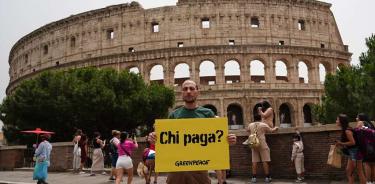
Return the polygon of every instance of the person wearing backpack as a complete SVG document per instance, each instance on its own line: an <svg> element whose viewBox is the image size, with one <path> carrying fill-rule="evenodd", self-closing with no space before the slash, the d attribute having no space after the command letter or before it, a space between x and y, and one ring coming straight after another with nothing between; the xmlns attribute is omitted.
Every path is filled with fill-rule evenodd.
<svg viewBox="0 0 375 184"><path fill-rule="evenodd" d="M365 184L366 182L362 166L362 156L359 151L359 147L356 143L353 129L349 126L349 120L347 115L345 114L341 114L337 117L336 121L336 125L340 127L341 127L342 131L341 135L341 139L336 141L336 146L342 147L344 154L346 154L348 158L346 170L346 174L349 182L349 184L354 184L354 169L357 168L357 170L358 176L360 180L360 184Z"/></svg>
<svg viewBox="0 0 375 184"><path fill-rule="evenodd" d="M252 174L251 183L256 183L257 179L257 163L262 162L265 175L266 175L265 179L265 183L270 183L272 180L269 170L269 162L271 161L270 156L270 150L267 144L265 134L266 133L274 132L278 130L278 127L271 128L265 123L261 122L261 116L258 115L254 117L255 122L249 124L248 128L247 129L250 133L248 144L250 145L252 153Z"/></svg>
<svg viewBox="0 0 375 184"><path fill-rule="evenodd" d="M364 154L363 163L364 161L365 169L365 173L367 181L368 184L375 184L375 156L371 157L368 156L370 155ZM374 126L369 119L369 118L366 114L362 113L359 113L357 116L356 121L357 119L357 127L363 129L364 129L367 131L371 131L371 133L372 135L374 131L375 133L375 128ZM366 136L367 139L370 139L370 136ZM367 152L369 148L366 148L366 152ZM374 141L375 141L375 140L371 140Z"/></svg>
<svg viewBox="0 0 375 184"><path fill-rule="evenodd" d="M110 148L110 152L111 164L112 168L111 171L111 175L109 179L110 180L115 180L116 172L116 165L118 158L118 154L117 149L118 145L120 142L119 137L120 139L120 131L116 130L112 130L112 134L113 138L111 139L109 144Z"/></svg>

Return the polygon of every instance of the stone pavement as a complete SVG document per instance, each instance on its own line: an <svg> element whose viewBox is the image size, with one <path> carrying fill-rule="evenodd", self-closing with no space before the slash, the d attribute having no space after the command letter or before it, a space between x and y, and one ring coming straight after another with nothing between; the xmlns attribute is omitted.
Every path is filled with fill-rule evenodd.
<svg viewBox="0 0 375 184"><path fill-rule="evenodd" d="M103 175L89 176L89 174L74 174L70 172L61 172L57 173L51 172L48 178L48 183L53 184L73 184L77 183L82 184L110 184L115 182L108 180L109 176ZM0 184L34 184L37 182L32 180L32 171L0 171ZM229 178L227 181L228 184L245 184L249 183L249 178ZM347 182L340 181L333 182L317 180L318 181L311 181L309 180L304 183L311 184L343 184ZM282 180L274 179L273 184L287 184L294 183L294 180ZM144 179L137 176L135 176L132 183L135 184L143 184L145 183ZM158 184L164 184L166 180L166 176L165 175L158 177ZM212 178L212 184L218 183L216 182L218 181L214 178ZM258 180L261 180L257 183L264 183L262 178ZM126 183L126 177L123 182L121 183Z"/></svg>

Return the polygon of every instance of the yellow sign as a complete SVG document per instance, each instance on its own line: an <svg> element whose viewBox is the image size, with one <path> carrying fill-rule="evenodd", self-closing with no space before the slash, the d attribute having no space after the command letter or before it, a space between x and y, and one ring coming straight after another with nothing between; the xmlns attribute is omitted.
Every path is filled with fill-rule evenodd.
<svg viewBox="0 0 375 184"><path fill-rule="evenodd" d="M156 150L155 165L156 172L192 171L207 170L216 170L229 169L229 145L227 140L228 132L228 124L226 118L197 118L193 119L162 119L156 120L155 129L157 138L156 145Z"/></svg>

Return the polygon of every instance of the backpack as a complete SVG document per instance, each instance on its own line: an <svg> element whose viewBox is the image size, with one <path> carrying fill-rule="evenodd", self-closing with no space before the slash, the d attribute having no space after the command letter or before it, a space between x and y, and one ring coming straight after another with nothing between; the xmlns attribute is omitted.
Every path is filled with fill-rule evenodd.
<svg viewBox="0 0 375 184"><path fill-rule="evenodd" d="M375 161L375 130L368 128L365 129L361 128L357 128L353 130L354 138L355 136L356 145L358 145L360 152L365 160L371 161Z"/></svg>
<svg viewBox="0 0 375 184"><path fill-rule="evenodd" d="M250 134L248 140L249 138L249 147L252 148L258 148L260 145L260 141L258 137L257 132L258 128L257 127L258 123L256 123L255 126L255 131Z"/></svg>
<svg viewBox="0 0 375 184"><path fill-rule="evenodd" d="M109 148L109 152L111 155L115 155L118 154L117 149L117 148L114 143L114 139L112 138L110 141Z"/></svg>

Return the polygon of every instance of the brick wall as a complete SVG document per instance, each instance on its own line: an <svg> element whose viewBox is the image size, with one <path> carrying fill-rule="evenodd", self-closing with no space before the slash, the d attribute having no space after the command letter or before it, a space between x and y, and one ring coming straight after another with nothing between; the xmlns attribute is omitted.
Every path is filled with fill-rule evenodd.
<svg viewBox="0 0 375 184"><path fill-rule="evenodd" d="M26 146L8 146L6 147L0 147L0 170L12 170L15 168L23 167L22 166L23 164L24 152L26 148Z"/></svg>
<svg viewBox="0 0 375 184"><path fill-rule="evenodd" d="M344 159L342 163L343 165L341 169L332 168L326 164L327 159L330 146L329 145L334 143L340 136L340 130L328 130L326 131L320 131L302 132L304 147L306 178L332 179L336 180L345 178L344 169L346 165L346 159ZM295 178L296 176L295 169L290 160L292 148L292 136L295 132L290 130L276 134L270 134L266 136L271 152L271 162L270 167L271 175L275 178ZM232 176L251 176L251 150L246 146L242 145L242 142L247 138L246 133L239 133L237 144L230 147L231 167ZM258 164L258 175L263 176L263 169L261 164Z"/></svg>

